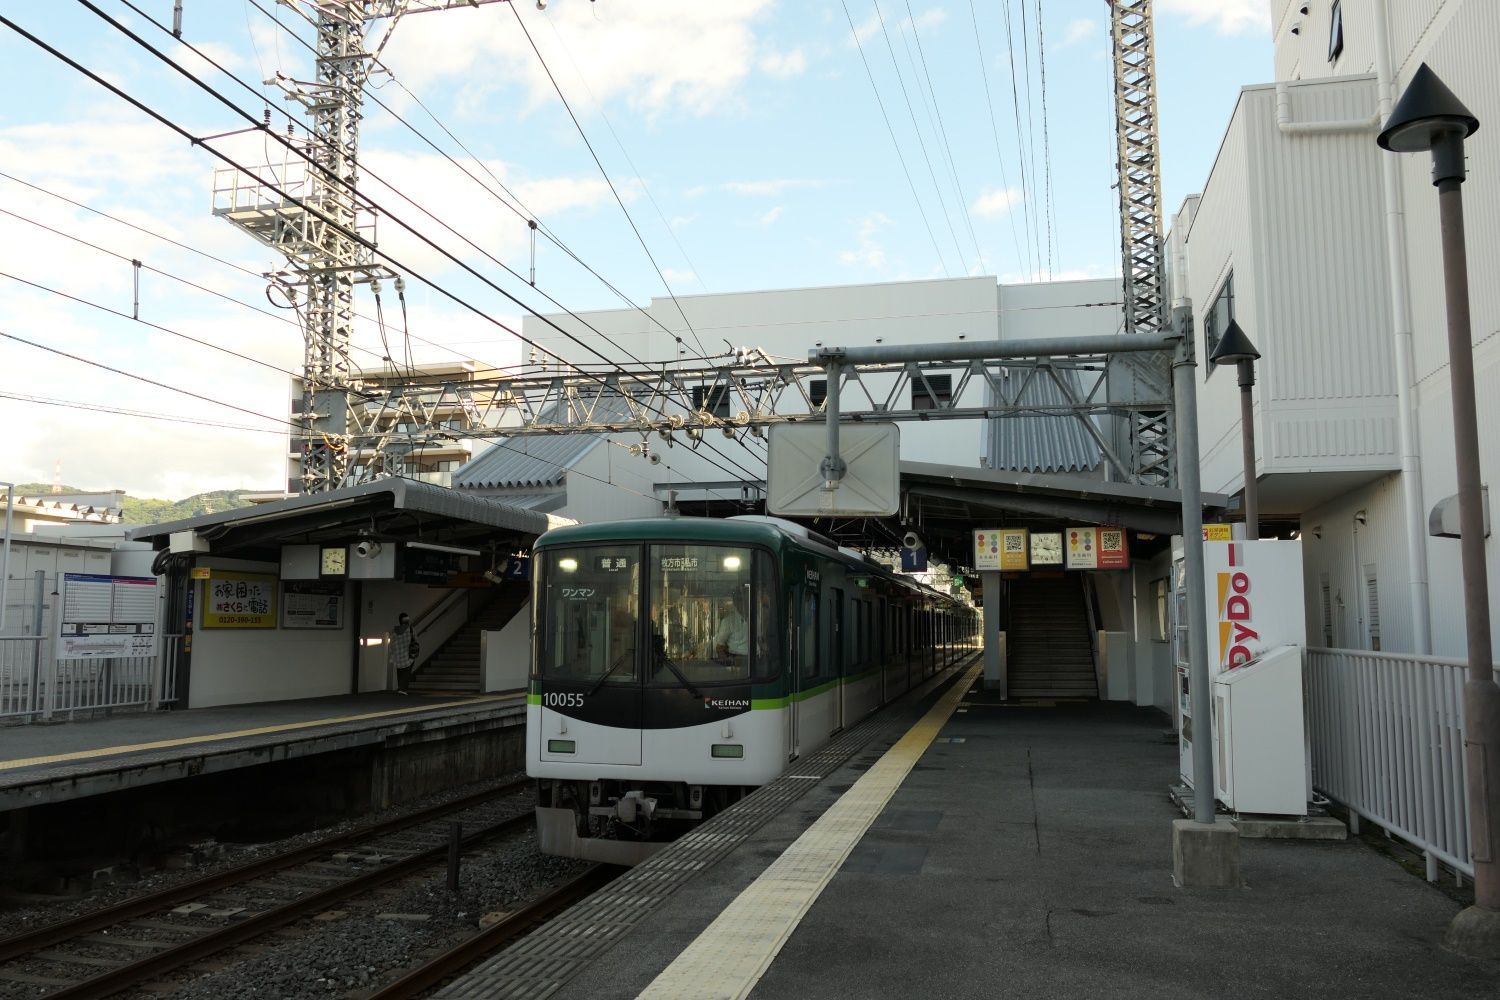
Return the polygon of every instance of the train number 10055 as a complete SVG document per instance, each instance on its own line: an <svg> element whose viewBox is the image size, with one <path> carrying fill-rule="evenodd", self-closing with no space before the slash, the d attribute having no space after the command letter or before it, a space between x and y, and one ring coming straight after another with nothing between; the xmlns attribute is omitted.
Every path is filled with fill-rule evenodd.
<svg viewBox="0 0 1500 1000"><path fill-rule="evenodd" d="M549 692L543 694L543 704L548 707L561 708L579 708L583 706L584 700L583 694L574 692L570 693Z"/></svg>

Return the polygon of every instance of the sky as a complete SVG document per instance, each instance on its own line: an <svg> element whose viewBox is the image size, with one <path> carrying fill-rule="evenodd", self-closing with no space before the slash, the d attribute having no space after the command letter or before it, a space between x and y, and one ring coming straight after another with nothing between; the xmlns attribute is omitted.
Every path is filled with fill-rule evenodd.
<svg viewBox="0 0 1500 1000"><path fill-rule="evenodd" d="M987 274L1005 282L1118 276L1120 264L1108 10L1103 0L713 0L525 0L401 18L384 43L361 123L362 192L380 207L375 239L403 273L410 352L417 363L469 358L500 366L522 359L514 336L524 312L616 308L664 296ZM59 0L1 6L0 84L10 96L0 120L0 377L0 480L52 482L171 499L209 490L283 488L290 375L303 364L301 329L262 276L285 265L275 252L211 211L236 175L213 151L250 168L285 170L286 149L251 126L268 111L278 136L301 112L272 81L313 79L305 0L184 0L182 41L171 37L172 0ZM1273 78L1268 0L1156 0L1163 199L1169 214L1206 180L1240 87ZM356 364L405 353L401 305L390 285L359 292ZM568 249L539 240L533 289L528 214ZM17 32L21 28L99 78L95 81Z"/></svg>

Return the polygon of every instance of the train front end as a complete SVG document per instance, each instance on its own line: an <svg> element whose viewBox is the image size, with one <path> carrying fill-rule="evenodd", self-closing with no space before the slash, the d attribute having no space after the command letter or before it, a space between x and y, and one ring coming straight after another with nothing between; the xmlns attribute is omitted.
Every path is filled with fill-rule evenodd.
<svg viewBox="0 0 1500 1000"><path fill-rule="evenodd" d="M527 773L538 781L538 836L544 852L620 864L637 864L671 839L781 773L787 754L776 564L770 551L733 539L732 529L710 530L724 539L681 540L634 538L621 526L608 541L598 535L603 525L554 531L539 542L534 554L534 657L528 698ZM652 522L645 534L659 533L673 522Z"/></svg>

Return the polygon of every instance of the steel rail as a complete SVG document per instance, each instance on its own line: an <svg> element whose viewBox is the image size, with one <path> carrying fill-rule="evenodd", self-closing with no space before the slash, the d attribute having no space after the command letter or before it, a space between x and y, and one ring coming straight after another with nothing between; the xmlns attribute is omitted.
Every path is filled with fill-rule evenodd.
<svg viewBox="0 0 1500 1000"><path fill-rule="evenodd" d="M441 864L447 859L449 846L445 843L392 862L383 867L359 874L346 881L262 912L231 925L45 995L50 1000L100 1000L117 994L139 983L197 962L348 898L381 886L425 867ZM534 813L526 812L479 829L463 838L463 846L467 847L493 836L524 827L534 822Z"/></svg>
<svg viewBox="0 0 1500 1000"><path fill-rule="evenodd" d="M491 926L482 930L366 998L366 1000L406 1000L419 996L460 973L473 964L594 892L620 875L625 870L616 866L595 865L570 881L535 900Z"/></svg>
<svg viewBox="0 0 1500 1000"><path fill-rule="evenodd" d="M156 911L314 858L333 849L391 833L480 803L491 797L523 791L531 783L523 779L479 791L454 800L329 837L310 844L156 892L141 896L73 918L0 940L0 962L21 958L40 949Z"/></svg>

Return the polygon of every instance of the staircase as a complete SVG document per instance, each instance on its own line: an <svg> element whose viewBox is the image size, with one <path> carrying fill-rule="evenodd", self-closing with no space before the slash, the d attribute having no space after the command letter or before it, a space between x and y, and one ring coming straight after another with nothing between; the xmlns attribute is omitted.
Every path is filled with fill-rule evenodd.
<svg viewBox="0 0 1500 1000"><path fill-rule="evenodd" d="M1076 574L1055 578L1029 578L1016 581L1012 586L1007 640L1009 695L1014 698L1097 698L1098 693L1081 578Z"/></svg>
<svg viewBox="0 0 1500 1000"><path fill-rule="evenodd" d="M498 585L490 601L463 626L459 629L424 663L417 669L408 689L412 694L448 696L480 693L483 687L480 659L480 632L497 631L512 619L529 599L529 588L524 584L511 584Z"/></svg>

